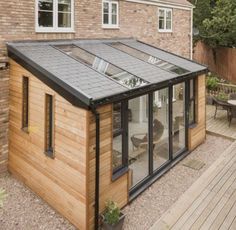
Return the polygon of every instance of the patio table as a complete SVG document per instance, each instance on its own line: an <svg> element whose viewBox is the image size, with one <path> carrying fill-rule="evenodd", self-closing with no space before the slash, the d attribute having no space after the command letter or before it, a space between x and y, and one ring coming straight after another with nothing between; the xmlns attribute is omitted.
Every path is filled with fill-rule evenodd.
<svg viewBox="0 0 236 230"><path fill-rule="evenodd" d="M236 106L236 100L228 100L227 102L231 105Z"/></svg>

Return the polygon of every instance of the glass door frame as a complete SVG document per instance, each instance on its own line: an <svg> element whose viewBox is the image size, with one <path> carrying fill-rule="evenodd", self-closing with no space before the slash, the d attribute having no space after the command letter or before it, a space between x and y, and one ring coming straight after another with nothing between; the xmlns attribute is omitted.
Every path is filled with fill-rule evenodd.
<svg viewBox="0 0 236 230"><path fill-rule="evenodd" d="M130 188L129 193L130 196L143 190L142 187L146 187L153 182L154 178L163 172L165 168L169 166L175 161L182 156L188 151L188 124L189 110L188 112L189 104L189 79L188 79L173 83L173 84L160 87L145 94L134 96L128 99L122 101L124 104L123 108L125 109L124 114L124 120L125 134L123 140L123 145L125 160L127 168L129 168L129 142L128 137L129 139L128 116L128 104L129 100L146 95L148 96L148 137L149 139L148 150L149 148L148 155L149 164L148 162L149 174L134 186ZM169 147L169 159L163 164L158 168L154 170L153 163L154 162L153 157L153 96L154 92L167 88L168 90L168 110L169 115L168 122ZM173 122L173 89L174 85L179 83L185 83L185 89L183 96L185 100L184 104L185 114L185 148L181 149L181 152L175 157L173 157L173 132L172 128Z"/></svg>

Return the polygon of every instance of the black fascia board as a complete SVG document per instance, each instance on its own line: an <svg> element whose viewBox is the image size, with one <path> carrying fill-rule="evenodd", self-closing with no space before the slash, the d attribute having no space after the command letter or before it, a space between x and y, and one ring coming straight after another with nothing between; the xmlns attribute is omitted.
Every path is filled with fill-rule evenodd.
<svg viewBox="0 0 236 230"><path fill-rule="evenodd" d="M187 73L176 77L174 78L163 81L162 82L149 84L145 86L117 94L112 95L104 98L100 98L92 101L92 102L95 107L103 105L122 101L122 100L131 99L151 92L154 91L158 90L167 86L174 85L184 81L188 79L194 78L200 75L208 73L208 69L204 69L199 71Z"/></svg>
<svg viewBox="0 0 236 230"><path fill-rule="evenodd" d="M8 55L8 56L30 72L45 84L51 88L61 96L71 103L72 105L83 108L89 110L90 108L91 103L92 99L87 97L83 94L77 90L74 89L64 82L46 70L36 63L32 61L13 47L8 44L7 43Z"/></svg>

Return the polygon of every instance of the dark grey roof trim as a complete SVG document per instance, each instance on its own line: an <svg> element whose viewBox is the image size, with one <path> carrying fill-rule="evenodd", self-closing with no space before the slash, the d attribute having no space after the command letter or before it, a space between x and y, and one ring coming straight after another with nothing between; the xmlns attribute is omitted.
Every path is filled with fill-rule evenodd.
<svg viewBox="0 0 236 230"><path fill-rule="evenodd" d="M36 63L33 62L28 58L22 54L17 50L14 47L7 45L8 51L8 56L25 68L27 70L32 73L39 79L44 83L54 90L60 95L67 100L72 104L75 106L77 106L88 109L91 101L91 98L85 97L84 94L80 93L79 91L74 89L58 78L46 70L44 69Z"/></svg>

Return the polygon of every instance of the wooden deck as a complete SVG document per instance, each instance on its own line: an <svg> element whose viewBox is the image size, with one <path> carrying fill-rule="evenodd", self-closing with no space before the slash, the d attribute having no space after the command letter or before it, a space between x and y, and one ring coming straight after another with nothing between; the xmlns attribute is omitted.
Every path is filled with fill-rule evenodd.
<svg viewBox="0 0 236 230"><path fill-rule="evenodd" d="M228 138L235 139L236 141L236 119L233 119L231 124L229 128L229 123L227 119L227 112L223 110L219 110L218 109L216 118L214 120L215 106L207 105L206 112L207 110L206 120L207 126L207 130L208 132L216 134L227 137Z"/></svg>
<svg viewBox="0 0 236 230"><path fill-rule="evenodd" d="M205 230L227 229L234 230L236 229L236 141L235 141L209 169L193 184L167 212L154 224L151 230L165 230L170 229L175 230L179 229L180 230L198 229Z"/></svg>

